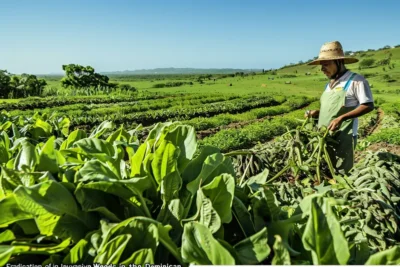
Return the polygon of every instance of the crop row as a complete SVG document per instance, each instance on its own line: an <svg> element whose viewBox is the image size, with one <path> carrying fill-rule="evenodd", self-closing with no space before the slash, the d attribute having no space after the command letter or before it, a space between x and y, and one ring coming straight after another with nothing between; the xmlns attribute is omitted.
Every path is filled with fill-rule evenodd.
<svg viewBox="0 0 400 267"><path fill-rule="evenodd" d="M32 115L36 112L45 113L65 113L70 116L93 115L102 115L119 113L124 114L128 113L170 108L174 106L191 105L195 105L218 102L230 100L239 98L239 96L221 96L211 95L205 96L194 95L192 96L179 96L162 99L143 100L101 104L78 104L41 109L27 110L14 110L9 113L12 115L23 115L28 116Z"/></svg>
<svg viewBox="0 0 400 267"><path fill-rule="evenodd" d="M243 113L237 114L229 114L231 113L220 114L209 118L205 117L200 117L185 121L182 121L182 123L193 126L197 130L204 130L218 127L234 123L245 122L262 118L269 116L274 116L286 113L302 107L309 104L309 99L299 97L287 99L282 97L281 99L277 99L277 101L283 103L280 105L271 107L261 108L257 108Z"/></svg>
<svg viewBox="0 0 400 267"><path fill-rule="evenodd" d="M97 114L92 116L84 115L76 118L72 118L72 126L76 126L83 125L92 126L100 124L103 120L109 120L119 124L125 123L130 124L141 124L144 126L148 126L158 122L170 120L185 120L200 116L210 117L222 113L241 113L255 108L279 105L280 103L272 97L266 96L250 96L248 97L228 101L215 103L203 104L195 106L179 107L181 106L172 107L168 109L152 110L127 114L110 113L104 116Z"/></svg>
<svg viewBox="0 0 400 267"><path fill-rule="evenodd" d="M156 99L161 99L178 97L178 96L184 99L198 99L211 96L209 94L195 94L191 95L179 94L153 93L145 92L141 92L135 95L125 95L127 94L115 95L87 96L83 96L55 97L49 97L45 98L35 97L30 97L25 99L21 99L16 102L8 103L6 102L0 103L0 110L26 110L41 109L55 107L59 107L68 105L81 104L104 104L124 102L137 101Z"/></svg>
<svg viewBox="0 0 400 267"><path fill-rule="evenodd" d="M49 97L45 98L35 97L31 97L24 99L18 100L18 102L14 102L10 103L4 102L0 104L0 110L7 110L7 111L19 109L20 110L30 110L35 108L39 109L51 107L58 107L67 105L80 104L92 104L111 103L115 103L129 101L133 101L155 99L161 99L167 97L172 97L167 95L155 94L149 94L147 93L140 96L115 95L111 96L106 95L100 96L96 96L56 97Z"/></svg>
<svg viewBox="0 0 400 267"><path fill-rule="evenodd" d="M301 125L302 121L300 120L304 119L304 110L300 109L286 114L281 117L275 117L271 119L260 122L256 122L245 126L239 129L225 129L220 131L214 135L205 138L198 142L202 145L209 145L219 147L224 152L239 149L248 148L254 146L256 143L268 141L275 137L280 135L287 131L287 129L295 128L297 126ZM314 101L308 108L310 109L317 108L320 102Z"/></svg>

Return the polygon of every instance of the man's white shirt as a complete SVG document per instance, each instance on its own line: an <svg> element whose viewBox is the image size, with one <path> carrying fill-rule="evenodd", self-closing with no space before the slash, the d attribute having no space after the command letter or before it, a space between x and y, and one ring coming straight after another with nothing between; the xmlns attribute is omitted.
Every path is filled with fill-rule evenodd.
<svg viewBox="0 0 400 267"><path fill-rule="evenodd" d="M346 93L345 102L345 107L357 107L362 104L373 102L373 98L371 90L367 80L361 75L357 74L353 77L352 82L348 85L348 89ZM348 70L343 76L339 78L339 82L336 82L334 88L330 88L329 83L325 89L329 91L339 87L345 88L344 87L350 77L354 73ZM358 129L358 118L355 117L353 127L353 135L357 135Z"/></svg>

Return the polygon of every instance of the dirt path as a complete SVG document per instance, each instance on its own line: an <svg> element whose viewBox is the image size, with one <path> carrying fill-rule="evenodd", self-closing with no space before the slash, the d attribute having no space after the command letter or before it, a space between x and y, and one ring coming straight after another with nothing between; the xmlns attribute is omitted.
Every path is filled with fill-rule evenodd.
<svg viewBox="0 0 400 267"><path fill-rule="evenodd" d="M278 114L280 115L268 116L257 119L246 121L231 123L227 125L224 125L209 129L201 131L197 131L197 137L198 139L202 139L208 136L215 134L221 130L228 129L238 129L242 128L247 125L252 123L259 122L267 120L271 120L272 118L280 116L284 116L286 114Z"/></svg>
<svg viewBox="0 0 400 267"><path fill-rule="evenodd" d="M376 131L381 127L381 123L383 119L384 115L384 111L379 107L377 110L377 114L376 121L373 126L367 127L366 132L365 138L366 137L372 134Z"/></svg>

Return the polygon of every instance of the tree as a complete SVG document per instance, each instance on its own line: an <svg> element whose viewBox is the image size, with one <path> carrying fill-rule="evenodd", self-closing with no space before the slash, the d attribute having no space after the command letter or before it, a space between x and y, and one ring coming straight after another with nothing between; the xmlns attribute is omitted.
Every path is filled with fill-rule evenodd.
<svg viewBox="0 0 400 267"><path fill-rule="evenodd" d="M67 65L62 65L62 69L66 72L66 77L62 78L61 83L62 87L66 88L70 88L70 87L79 89L84 88L89 88L93 87L103 89L115 89L117 86L117 84L109 83L109 77L100 74L95 72L94 68L90 66L83 66L76 64L69 64Z"/></svg>
<svg viewBox="0 0 400 267"><path fill-rule="evenodd" d="M3 98L8 98L8 96L10 92L10 82L11 80L10 73L7 72L7 70L0 70L0 97Z"/></svg>
<svg viewBox="0 0 400 267"><path fill-rule="evenodd" d="M43 79L39 79L34 75L24 73L20 77L16 76L12 76L10 83L12 88L11 90L12 92L12 96L16 98L26 97L31 96L39 96L42 94L43 90L47 84L47 82Z"/></svg>
<svg viewBox="0 0 400 267"><path fill-rule="evenodd" d="M5 98L19 98L31 96L39 96L42 94L43 90L47 84L44 79L39 79L34 75L24 73L20 76L12 75L5 70L0 70L0 97Z"/></svg>

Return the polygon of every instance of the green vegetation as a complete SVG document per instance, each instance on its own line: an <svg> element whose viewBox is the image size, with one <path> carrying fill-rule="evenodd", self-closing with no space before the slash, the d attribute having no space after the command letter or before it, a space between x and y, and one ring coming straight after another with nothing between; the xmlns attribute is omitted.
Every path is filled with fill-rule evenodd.
<svg viewBox="0 0 400 267"><path fill-rule="evenodd" d="M331 140L329 131L315 128L315 120L304 120L305 110L318 108L320 96L327 81L317 66L307 66L303 61L272 70L238 70L178 75L174 73L131 75L127 73L99 74L90 66L65 65L66 76L43 77L46 81L27 75L16 77L4 71L0 73L0 160L0 265L25 263L34 264L108 264L151 263L225 265L279 264L324 265L400 264L400 157L399 153L400 137L400 47L393 48L387 46L374 50L345 52L359 58L361 62L347 67L367 77L373 92L376 109L359 120L358 158L355 167L347 174L337 172L326 150ZM384 151L372 152L371 147L393 149L394 153Z"/></svg>
<svg viewBox="0 0 400 267"><path fill-rule="evenodd" d="M135 130L129 130L106 121L89 132L78 130L69 133L66 121L51 131L49 122L37 117L27 121L22 128L3 120L0 148L3 152L1 157L0 218L1 265L26 261L36 264L88 264L94 262L104 264L152 263L165 262L187 266L191 264L324 264L363 264L399 262L400 255L396 237L399 232L397 210L399 184L394 175L400 171L400 159L389 154L375 154L367 158L349 177L337 175L328 179L322 171L327 162L318 160L325 149L323 140L314 158L309 156L315 146L314 138L325 140L326 134L304 130L305 124L294 132L287 132L285 147L298 149L298 154L292 154L281 162L284 171L271 175L267 163L261 174L245 178L239 176L231 158L238 154L222 154L217 147L206 146L198 149L194 128L176 123L157 124L143 142L138 141ZM309 183L310 179L302 178L293 184L290 179L300 171L312 175L316 173L318 184ZM381 188L369 183L365 174L379 172ZM306 159L316 161L316 172L305 168ZM286 173L291 167L297 173ZM373 199L378 197L382 201L377 203Z"/></svg>

